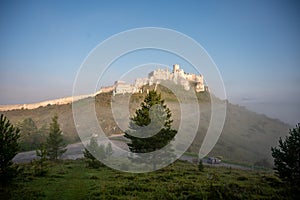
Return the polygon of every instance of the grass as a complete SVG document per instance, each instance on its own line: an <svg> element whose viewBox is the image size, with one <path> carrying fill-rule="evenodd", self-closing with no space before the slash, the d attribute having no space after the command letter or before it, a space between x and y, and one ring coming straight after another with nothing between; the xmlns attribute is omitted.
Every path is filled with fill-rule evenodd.
<svg viewBox="0 0 300 200"><path fill-rule="evenodd" d="M105 167L95 169L87 168L83 160L77 160L75 161L62 161L58 163L49 163L49 171L46 176L42 177L34 176L31 164L26 164L22 165L23 171L12 184L3 186L0 191L0 199L292 199L294 193L289 188L270 172L247 171L217 167L205 167L203 172L198 171L197 166L183 161L179 161L163 169L154 172L142 174L134 174L121 172Z"/></svg>

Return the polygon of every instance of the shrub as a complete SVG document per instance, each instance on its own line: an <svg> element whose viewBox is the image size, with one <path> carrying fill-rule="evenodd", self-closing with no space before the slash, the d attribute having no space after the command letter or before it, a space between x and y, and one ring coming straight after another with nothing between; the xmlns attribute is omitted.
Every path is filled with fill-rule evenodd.
<svg viewBox="0 0 300 200"><path fill-rule="evenodd" d="M204 171L204 168L202 160L200 159L198 163L198 169L201 173L202 172Z"/></svg>

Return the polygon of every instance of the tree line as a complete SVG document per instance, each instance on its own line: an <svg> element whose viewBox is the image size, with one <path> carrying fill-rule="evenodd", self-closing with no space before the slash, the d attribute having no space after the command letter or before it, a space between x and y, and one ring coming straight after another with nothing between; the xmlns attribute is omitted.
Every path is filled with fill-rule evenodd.
<svg viewBox="0 0 300 200"><path fill-rule="evenodd" d="M18 166L13 164L12 159L16 156L18 152L30 149L31 150L35 149L37 158L32 161L31 162L35 171L35 174L39 176L47 174L47 161L58 161L67 150L66 143L58 122L58 116L54 115L48 129L45 124L41 129L37 128L34 122L31 118L26 118L23 122L19 123L15 126L1 113L0 122L0 178L2 183L10 180L18 174ZM86 160L87 166L97 168L104 165L95 157L99 157L104 159L112 155L113 151L110 142L107 146L99 145L96 138L92 137L90 142L84 150L83 154ZM31 148L27 147L28 144ZM31 140L27 139L31 137Z"/></svg>

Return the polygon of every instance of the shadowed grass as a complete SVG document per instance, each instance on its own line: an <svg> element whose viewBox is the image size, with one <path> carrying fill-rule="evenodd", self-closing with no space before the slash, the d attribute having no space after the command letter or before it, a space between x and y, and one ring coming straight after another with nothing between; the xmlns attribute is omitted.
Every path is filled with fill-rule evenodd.
<svg viewBox="0 0 300 200"><path fill-rule="evenodd" d="M186 162L179 161L167 167L155 172L140 174L131 174L118 171L105 167L97 169L86 168L85 164L83 160L78 160L74 161L65 161L49 164L49 173L43 177L38 177L34 176L30 165L26 164L22 166L24 170L23 174L18 177L13 184L4 186L0 189L0 199L284 199L293 199L295 193L270 172L259 171L247 171L217 167L205 167L203 172L199 172L197 166Z"/></svg>

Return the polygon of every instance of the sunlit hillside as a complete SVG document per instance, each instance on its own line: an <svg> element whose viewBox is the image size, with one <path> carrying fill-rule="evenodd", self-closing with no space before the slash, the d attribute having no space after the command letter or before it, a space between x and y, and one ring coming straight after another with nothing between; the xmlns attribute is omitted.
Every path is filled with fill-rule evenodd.
<svg viewBox="0 0 300 200"><path fill-rule="evenodd" d="M213 156L218 156L225 160L242 163L261 165L267 167L271 167L273 163L270 148L276 145L279 138L287 135L289 126L281 121L257 114L237 105L227 102L227 115L223 131L215 147L209 154ZM95 98L95 108L97 115L98 121L103 130L108 135L119 134L123 131L116 125L117 120L120 127L126 127L129 119L120 121L120 119L124 119L123 112L114 110L117 114L112 115L111 105L129 101L129 108L130 116L134 115L134 111L138 108L147 92L131 95L127 94L114 96L110 93L106 93L98 94ZM2 112L15 124L27 118L32 118L38 127L42 127L45 124L49 124L51 117L56 113L59 117L59 122L64 134L70 144L79 141L79 139L74 124L71 103L64 105L50 105L30 110L25 109ZM192 152L197 154L207 130L210 120L210 96L207 91L202 93L197 93L198 102L200 106L200 117L199 128L195 139L188 151ZM167 106L171 109L174 122L172 127L178 128L181 116L180 107L178 100L172 92L164 87L160 86L157 89L166 101ZM80 107L82 113L87 112L89 104L94 98L87 98L74 103ZM89 124L88 118L86 121L86 129L94 129ZM194 120L193 115L183 117L190 117L190 121ZM144 92L148 89L154 89L145 87Z"/></svg>

